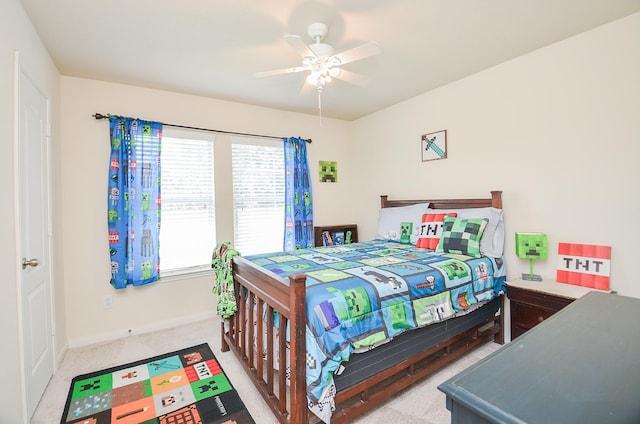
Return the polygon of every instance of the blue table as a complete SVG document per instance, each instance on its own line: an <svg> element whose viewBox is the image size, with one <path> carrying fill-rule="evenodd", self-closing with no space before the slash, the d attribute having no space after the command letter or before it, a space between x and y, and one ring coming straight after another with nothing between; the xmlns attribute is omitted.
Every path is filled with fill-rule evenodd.
<svg viewBox="0 0 640 424"><path fill-rule="evenodd" d="M571 304L547 320L477 363L440 385L438 389L445 393L452 424L499 423L537 424L640 423L640 299L593 291Z"/></svg>

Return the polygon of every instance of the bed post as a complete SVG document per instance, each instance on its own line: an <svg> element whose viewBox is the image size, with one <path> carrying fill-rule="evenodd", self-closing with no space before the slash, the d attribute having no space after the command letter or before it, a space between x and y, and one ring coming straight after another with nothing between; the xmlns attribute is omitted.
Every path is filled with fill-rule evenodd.
<svg viewBox="0 0 640 424"><path fill-rule="evenodd" d="M494 338L494 342L503 345L505 342L505 311L506 297L504 293L500 293L500 305L501 303L500 312L500 316L498 321L499 325L499 331L495 334Z"/></svg>
<svg viewBox="0 0 640 424"><path fill-rule="evenodd" d="M491 191L491 199L492 207L500 209L502 209L502 199L501 194L502 196L502 191Z"/></svg>
<svg viewBox="0 0 640 424"><path fill-rule="evenodd" d="M381 208L386 208L386 204L388 199L388 195L382 195L380 196L381 200Z"/></svg>
<svg viewBox="0 0 640 424"><path fill-rule="evenodd" d="M224 334L225 336L225 328L224 321L225 320L221 319L220 327L221 343L221 350L222 352L226 352L230 350L229 346L225 339Z"/></svg>
<svg viewBox="0 0 640 424"><path fill-rule="evenodd" d="M298 424L307 423L306 376L306 275L302 274L295 274L289 276L290 284L290 308L291 313L289 325L290 325L290 370L291 374L290 383L290 392L291 400L290 417L289 422L292 424Z"/></svg>

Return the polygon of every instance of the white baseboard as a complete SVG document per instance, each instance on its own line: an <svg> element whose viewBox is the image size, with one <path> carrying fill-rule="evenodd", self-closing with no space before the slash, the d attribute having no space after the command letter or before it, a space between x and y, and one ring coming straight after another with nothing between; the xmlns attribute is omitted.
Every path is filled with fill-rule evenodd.
<svg viewBox="0 0 640 424"><path fill-rule="evenodd" d="M68 343L68 348L74 348L112 341L133 335L138 335L168 329L177 326L208 319L212 319L216 317L215 311L203 313L203 314L187 316L172 320L159 322L133 329L124 329L108 333L103 333L92 337L75 340L70 340Z"/></svg>
<svg viewBox="0 0 640 424"><path fill-rule="evenodd" d="M61 367L62 363L67 352L69 348L68 344L66 344L60 348L55 352L55 356L54 373Z"/></svg>

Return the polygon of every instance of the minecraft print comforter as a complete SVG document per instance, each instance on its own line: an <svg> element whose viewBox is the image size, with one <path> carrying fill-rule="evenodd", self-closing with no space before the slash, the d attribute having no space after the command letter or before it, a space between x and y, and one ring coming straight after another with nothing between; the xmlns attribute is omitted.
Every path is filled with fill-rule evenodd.
<svg viewBox="0 0 640 424"><path fill-rule="evenodd" d="M488 257L473 258L466 256L439 253L396 242L374 241L285 252L247 256L246 259L283 277L296 273L305 273L307 277L307 323L306 336L307 363L306 376L308 397L315 402L322 398L325 390L332 382L332 376L343 361L347 361L354 351L366 350L407 330L450 318L498 295L506 278L506 271L502 260Z"/></svg>

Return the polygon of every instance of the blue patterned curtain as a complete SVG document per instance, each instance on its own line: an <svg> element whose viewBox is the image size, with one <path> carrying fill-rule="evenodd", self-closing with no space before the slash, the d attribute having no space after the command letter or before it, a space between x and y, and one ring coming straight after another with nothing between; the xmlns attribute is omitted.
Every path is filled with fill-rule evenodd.
<svg viewBox="0 0 640 424"><path fill-rule="evenodd" d="M110 125L111 151L109 169L108 196L108 213L109 241L111 261L111 284L118 289L131 285L138 286L156 281L159 276L160 187L160 149L162 133L162 123L109 115Z"/></svg>
<svg viewBox="0 0 640 424"><path fill-rule="evenodd" d="M313 207L309 168L307 159L306 140L298 138L284 138L285 168L285 225L284 250L288 251L310 247L314 246L313 221Z"/></svg>

